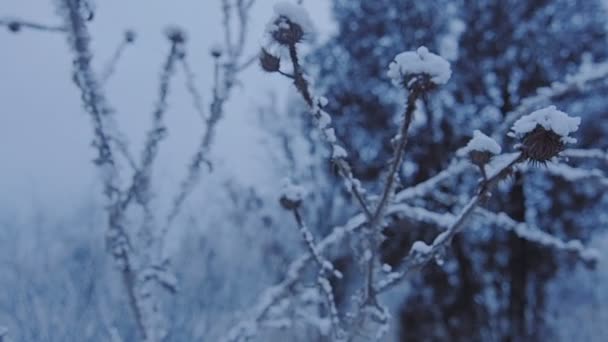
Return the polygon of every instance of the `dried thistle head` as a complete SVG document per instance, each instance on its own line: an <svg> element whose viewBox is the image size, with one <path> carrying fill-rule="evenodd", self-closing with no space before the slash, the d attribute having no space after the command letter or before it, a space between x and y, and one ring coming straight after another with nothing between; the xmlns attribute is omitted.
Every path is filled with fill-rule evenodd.
<svg viewBox="0 0 608 342"><path fill-rule="evenodd" d="M483 169L484 166L489 163L493 156L500 154L502 150L499 144L494 140L480 131L475 129L472 139L468 142L466 146L458 151L458 155L468 157L471 163Z"/></svg>
<svg viewBox="0 0 608 342"><path fill-rule="evenodd" d="M301 199L295 199L284 196L281 196L279 200L280 203L283 208L287 210L292 210L297 209L301 205L302 201Z"/></svg>
<svg viewBox="0 0 608 342"><path fill-rule="evenodd" d="M280 58L269 53L266 49L262 48L259 57L259 61L261 66L264 71L269 72L275 72L279 71L280 67Z"/></svg>
<svg viewBox="0 0 608 342"><path fill-rule="evenodd" d="M133 30L129 29L125 31L124 36L125 42L130 43L130 44L135 42L136 38L136 32Z"/></svg>
<svg viewBox="0 0 608 342"><path fill-rule="evenodd" d="M410 91L426 92L434 89L438 86L446 83L451 76L451 70L450 63L442 57L432 53L425 47L421 46L415 51L408 51L398 54L390 64L389 67L388 75L392 80L395 85L404 87Z"/></svg>
<svg viewBox="0 0 608 342"><path fill-rule="evenodd" d="M283 179L282 192L279 201L282 207L287 210L294 210L299 208L302 203L302 200L304 196L304 192L303 188L299 186L294 184L288 179Z"/></svg>
<svg viewBox="0 0 608 342"><path fill-rule="evenodd" d="M272 30L271 34L274 40L280 44L288 46L301 42L304 36L304 31L302 27L298 24L292 21L286 16L280 16L273 22L276 28Z"/></svg>
<svg viewBox="0 0 608 342"><path fill-rule="evenodd" d="M186 34L181 28L174 26L165 29L165 34L166 36L172 43L177 44L181 44L185 43L186 39L187 39Z"/></svg>
<svg viewBox="0 0 608 342"><path fill-rule="evenodd" d="M557 110L555 106L549 106L522 117L513 124L511 135L520 139L520 148L524 157L533 162L543 164L555 157L564 149L566 144L576 142L576 139L569 136L573 132L577 131L580 124L580 118L568 116L566 113Z"/></svg>
<svg viewBox="0 0 608 342"><path fill-rule="evenodd" d="M275 14L267 26L266 31L271 39L280 45L287 46L292 46L301 42L313 34L314 29L310 18L306 10L301 6L286 1L277 3L274 7Z"/></svg>
<svg viewBox="0 0 608 342"><path fill-rule="evenodd" d="M565 145L560 136L554 132L538 125L532 131L527 133L522 137L521 144L521 148L522 152L526 158L533 162L543 164L555 157L564 150Z"/></svg>
<svg viewBox="0 0 608 342"><path fill-rule="evenodd" d="M484 151L474 150L469 152L468 157L472 164L478 166L478 167L482 167L488 163L489 163L493 155L493 154L488 151Z"/></svg>

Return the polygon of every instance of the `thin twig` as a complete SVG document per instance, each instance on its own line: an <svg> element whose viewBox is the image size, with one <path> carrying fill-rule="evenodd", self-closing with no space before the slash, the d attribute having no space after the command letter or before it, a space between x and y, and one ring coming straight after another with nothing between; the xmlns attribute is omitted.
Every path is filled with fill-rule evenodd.
<svg viewBox="0 0 608 342"><path fill-rule="evenodd" d="M36 23L19 19L14 19L4 18L0 20L0 26L4 26L8 28L11 32L15 33L19 32L23 28L41 31L57 33L66 33L67 31L66 26L55 26Z"/></svg>

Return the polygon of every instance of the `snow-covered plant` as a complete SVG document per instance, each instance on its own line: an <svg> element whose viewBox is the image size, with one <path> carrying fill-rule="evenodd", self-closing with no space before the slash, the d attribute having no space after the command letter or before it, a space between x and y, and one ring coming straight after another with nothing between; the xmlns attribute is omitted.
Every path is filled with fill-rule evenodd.
<svg viewBox="0 0 608 342"><path fill-rule="evenodd" d="M407 338L435 340L513 340L538 339L523 327L532 320L521 303L532 292L542 298L542 283L558 262L569 256L595 267L599 253L584 246L585 237L567 231L580 221L592 226L596 215L607 207L603 195L608 179L602 170L608 156L602 149L567 149L588 121L565 113L581 115L582 109L564 99L593 93L595 110L607 108L595 93L605 91L608 66L591 58L579 68L577 49L608 57L588 40L606 34L573 35L598 20L571 17L572 1L554 0L541 4L513 0L451 1L334 0L341 35L345 31L350 39L333 38L312 56L304 56L302 46L314 43L316 29L301 0L276 3L259 53L245 56L249 14L255 0L220 0L225 41L211 46L213 90L210 103L206 106L196 85L187 49L192 40L182 28L171 26L165 32L169 50L162 65L153 112L139 155L134 154L118 126L106 89L126 48L139 42L135 31L127 29L110 61L99 75L94 70L89 26L95 10L90 0L56 0L62 25L50 26L14 19L0 19L0 24L14 34L30 29L66 35L73 61L73 78L93 128L93 143L106 201L106 247L118 271L114 277L103 273L85 281L99 293L97 278L123 296L85 294L78 281L59 283L77 287L77 297L45 297L41 304L19 285L16 298L29 298L28 307L65 306L71 318L80 316L80 298L90 295L94 311L82 315L95 318L73 331L62 325L63 338L84 332L80 339L141 340L284 341L289 339L347 341L398 340L397 329ZM289 176L281 185L272 183L272 193L231 180L208 186L203 205L184 223L178 220L204 169L215 169L209 155L217 128L242 70L257 62L264 72L281 75L292 82L299 101L289 102L289 113L260 119L274 163L267 163L272 176ZM168 109L176 73L182 70L194 108L205 127L165 216L156 207L155 177L159 152L169 132ZM594 210L574 206L574 216L561 221L559 201L572 202L578 198L556 193L559 184L591 183L587 191L600 200ZM188 226L176 255L167 255L167 236L177 222ZM0 297L25 327L29 313L8 296ZM43 278L20 278L10 284L44 283ZM537 33L546 28L559 38L558 44ZM546 43L552 52L540 56L533 50ZM52 259L57 263L71 265L63 255ZM592 12L594 0L579 5ZM472 329L469 322L484 322L480 329ZM60 317L54 317L45 326L52 327ZM11 335L20 333L9 324ZM562 80L563 73L577 73ZM0 326L0 342L6 332Z"/></svg>
<svg viewBox="0 0 608 342"><path fill-rule="evenodd" d="M525 156L531 160L537 162L542 163L552 159L565 149L566 143L575 143L576 139L569 136L578 130L580 123L580 118L574 118L561 111L557 110L555 106L550 106L545 108L540 109L522 117L513 124L512 130L512 134L521 140L521 149Z"/></svg>
<svg viewBox="0 0 608 342"><path fill-rule="evenodd" d="M458 155L466 157L479 168L483 178L477 186L475 193L456 215L448 219L430 219L446 228L428 244L420 240L415 242L397 270L391 270L387 277L376 279L380 270L378 255L383 231L386 226L386 216L395 202L399 171L403 162L410 125L419 99L427 100L430 91L447 83L451 75L450 63L441 57L428 51L424 46L414 51L408 51L398 54L390 64L388 75L394 84L406 89L406 107L400 127L393 141L394 153L386 171L387 176L379 195L373 200L352 173L347 159L349 155L342 145L337 145L333 127L331 139L326 139L332 147L331 160L339 162L340 172L362 213L356 229L350 232L364 241L363 251L359 256L364 267L361 289L350 312L343 314L344 320L332 319L333 324L342 324L337 329L356 339L362 336L366 339L380 339L389 324L386 314L376 315L371 312L385 312L386 308L380 302L378 295L400 283L405 276L434 260L442 259L452 241L470 222L478 207L489 200L492 193L499 183L514 173L516 168L527 161L544 161L554 157L564 150L565 143L574 142L569 135L577 130L580 120L550 107L529 114L523 117L513 125L513 131L522 141L515 152L501 154L502 148L495 140L477 130L466 146L459 150ZM316 99L325 98L315 94L311 77L305 73L297 45L302 42L302 30L297 22L307 17L297 5L285 4L290 10L285 12L282 4L275 7L275 16L269 25L270 44L262 49L259 61L265 71L278 72L293 80L296 89L306 104L319 129L324 133L331 121L331 115L323 110L326 104L320 104ZM294 211L298 225L303 230L303 220L297 211L301 203L301 189L290 185L285 188L280 203L287 209ZM287 48L293 73L282 71L279 58L267 52L273 43ZM311 242L310 234L304 233L312 260L317 260L322 269L320 246ZM276 300L260 303L268 311L281 296L277 292L281 291L284 297L287 290L280 285L270 290ZM238 341L243 336L240 332L243 327L237 325L228 336L228 341ZM327 304L332 317L337 314L335 310L337 306L330 295ZM403 213L411 219L431 214L411 214ZM344 334L336 334L335 339L344 339ZM289 277L291 283L295 280L291 269ZM581 258L586 258L587 252L581 252ZM528 233L530 240L537 239ZM354 188L352 180L358 181ZM558 244L563 247L572 244ZM264 316L256 316L259 321ZM246 336L251 337L249 329ZM540 129L543 136L537 134ZM536 241L545 241L544 237ZM328 239L336 239L330 235Z"/></svg>

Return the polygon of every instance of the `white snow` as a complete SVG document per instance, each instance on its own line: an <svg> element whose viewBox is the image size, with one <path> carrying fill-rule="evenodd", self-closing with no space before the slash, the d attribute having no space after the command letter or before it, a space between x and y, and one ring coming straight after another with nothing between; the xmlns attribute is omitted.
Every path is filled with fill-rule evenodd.
<svg viewBox="0 0 608 342"><path fill-rule="evenodd" d="M282 189L281 196L292 202L297 202L302 200L305 194L305 190L302 186L296 185L290 180L286 178L282 183Z"/></svg>
<svg viewBox="0 0 608 342"><path fill-rule="evenodd" d="M500 154L502 150L500 146L496 141L478 130L473 131L473 138L469 141L467 145L458 151L459 155L463 156L473 151L485 152L489 152L494 155Z"/></svg>
<svg viewBox="0 0 608 342"><path fill-rule="evenodd" d="M347 157L348 155L345 149L339 145L335 144L333 146L332 158L335 159L343 159Z"/></svg>
<svg viewBox="0 0 608 342"><path fill-rule="evenodd" d="M422 254L426 254L430 252L432 248L432 247L426 244L425 242L421 241L415 241L412 246L411 249L412 252Z"/></svg>
<svg viewBox="0 0 608 342"><path fill-rule="evenodd" d="M430 52L426 47L422 46L415 51L408 51L398 54L390 64L388 74L394 84L399 86L403 84L404 77L419 74L428 74L431 78L432 82L439 85L447 82L451 76L451 70L450 63L445 59L440 56Z"/></svg>
<svg viewBox="0 0 608 342"><path fill-rule="evenodd" d="M279 19L281 18L285 18L291 22L301 27L305 36L314 34L314 26L307 10L302 6L286 1L282 1L274 4L274 10L275 16L266 27L266 31L270 34L282 27L280 25L286 24Z"/></svg>
<svg viewBox="0 0 608 342"><path fill-rule="evenodd" d="M569 134L577 131L581 120L579 117L571 117L567 114L561 111L557 110L555 106L549 106L531 113L518 119L512 126L512 132L517 136L522 136L529 132L533 131L538 125L542 126L544 129L549 130L560 136L563 143L572 143L576 142L576 139L569 137Z"/></svg>

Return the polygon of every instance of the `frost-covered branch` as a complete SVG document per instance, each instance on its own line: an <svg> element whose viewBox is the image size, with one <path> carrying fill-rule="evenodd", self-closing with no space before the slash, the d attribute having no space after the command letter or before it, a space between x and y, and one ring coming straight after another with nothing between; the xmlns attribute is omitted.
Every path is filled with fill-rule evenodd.
<svg viewBox="0 0 608 342"><path fill-rule="evenodd" d="M369 223L371 256L368 261L366 293L366 303L376 306L376 300L373 285L373 278L377 247L383 219L386 209L393 197L398 180L398 172L402 164L408 139L408 131L412 121L418 99L425 96L427 92L439 85L446 83L451 75L451 71L449 63L440 57L431 53L424 47L420 47L416 52L408 51L397 55L389 67L389 75L395 84L407 91L407 101L402 124L395 139L396 145L393 157L389 166L388 174L380 198Z"/></svg>
<svg viewBox="0 0 608 342"><path fill-rule="evenodd" d="M280 72L280 58L268 52L275 46L279 49L286 49L294 72L290 77L293 81L296 89L308 107L317 127L332 151L331 159L336 166L340 175L344 180L347 190L352 193L361 209L371 222L372 211L365 197L365 192L359 180L355 178L350 165L346 159L348 155L346 151L337 141L334 128L331 127L331 116L323 108L327 103L327 98L314 96L311 87L312 82L310 76L306 75L300 61L297 45L313 34L312 24L307 12L302 7L286 2L282 2L275 5L275 16L267 26L267 33L269 37L269 46L262 49L260 56L260 63L263 69L268 72Z"/></svg>
<svg viewBox="0 0 608 342"><path fill-rule="evenodd" d="M572 167L568 165L560 163L547 163L546 167L548 172L553 175L558 176L570 182L574 182L586 180L590 180L595 182L603 187L608 187L608 179L605 174L601 170L597 169L590 169L590 170L579 168Z"/></svg>
<svg viewBox="0 0 608 342"><path fill-rule="evenodd" d="M561 155L568 158L579 159L591 159L603 161L604 163L608 164L608 152L600 149L575 149L571 148L563 151Z"/></svg>
<svg viewBox="0 0 608 342"><path fill-rule="evenodd" d="M424 241L418 241L414 242L409 253L405 258L400 266L404 270L391 273L388 277L379 282L375 285L376 291L379 293L384 291L400 282L407 274L424 267L427 263L436 258L440 257L444 250L451 242L454 236L462 230L474 212L475 208L483 201L488 199L493 189L498 183L512 172L514 166L526 159L522 153L516 153L507 155L497 161L497 165L488 173L488 178L482 181L477 188L477 192L469 201L456 217L446 230L435 237L431 245L427 245Z"/></svg>
<svg viewBox="0 0 608 342"><path fill-rule="evenodd" d="M503 134L508 131L515 121L534 110L551 102L554 102L572 93L577 94L583 90L588 86L604 82L608 77L608 62L601 62L583 67L578 73L568 76L561 82L554 82L548 87L543 87L538 89L535 95L525 98L520 101L520 105L507 115L501 127L497 130L497 134Z"/></svg>
<svg viewBox="0 0 608 342"><path fill-rule="evenodd" d="M132 245L124 224L124 211L122 195L120 191L118 172L116 161L111 146L111 134L112 122L111 117L112 111L106 101L97 78L92 69L91 63L92 55L90 48L90 38L85 20L81 13L81 2L77 0L63 0L58 3L58 11L65 21L66 25L69 43L74 56L74 81L81 91L82 105L92 118L95 138L94 145L97 150L98 156L95 162L101 172L104 190L108 204L108 230L106 236L106 244L116 264L121 272L122 278L137 325L142 336L146 339L147 331L139 295L136 289L136 277Z"/></svg>
<svg viewBox="0 0 608 342"><path fill-rule="evenodd" d="M392 273L376 285L377 292L381 292L393 286L403 279L408 273L421 268L430 261L441 256L452 240L454 236L462 230L478 206L483 202L488 200L495 186L512 172L515 166L525 161L530 161L536 163L544 163L558 156L564 149L566 144L576 141L569 135L577 130L580 123L580 118L573 118L551 106L533 112L521 118L513 124L512 135L522 141L518 146L519 152L493 157L496 153L500 153L500 148L495 141L480 132L474 136L462 153L468 155L472 163L478 165L484 177L477 187L476 193L469 201L445 231L436 236L431 245L421 241L416 241L402 263L402 271Z"/></svg>
<svg viewBox="0 0 608 342"><path fill-rule="evenodd" d="M330 318L336 338L340 339L344 337L344 333L341 326L341 322L335 301L331 283L328 277L328 273L339 279L342 279L342 274L335 268L331 262L321 256L312 233L305 223L299 211L304 193L304 190L299 186L292 184L287 180L283 186L283 192L280 199L281 205L287 210L291 211L294 217L301 235L306 245L309 252L319 268L317 278L317 283L321 292L325 295Z"/></svg>
<svg viewBox="0 0 608 342"><path fill-rule="evenodd" d="M254 335L259 325L265 318L267 312L283 298L288 295L303 273L308 263L313 262L311 254L306 253L292 261L287 270L285 278L279 283L265 290L259 297L260 298L250 311L246 314L246 318L232 328L221 341L243 341L247 336ZM395 196L395 200L405 201L424 196L433 192L437 186L446 180L463 172L469 168L469 164L462 161L454 161L448 168L427 180L411 187L403 190ZM316 244L317 250L321 254L333 247L342 244L345 238L361 229L367 221L365 214L361 213L350 218L345 225L334 227L331 233ZM436 214L420 208L414 208L404 204L392 204L386 212L386 216L404 214L411 218L429 223L444 222L453 218L452 214Z"/></svg>
<svg viewBox="0 0 608 342"><path fill-rule="evenodd" d="M205 115L202 106L200 97L194 87L193 74L190 70L187 63L183 63L187 78L189 91L193 97L196 111L204 118L206 126L198 146L190 160L185 177L181 182L178 191L175 195L164 226L160 234L162 240L166 234L175 218L179 215L183 204L199 182L201 166L204 164L211 165L206 156L213 141L217 124L223 116L225 104L228 99L233 88L237 84L239 73L252 63L250 58L243 61L244 46L249 30L249 15L255 0L238 0L234 8L228 0L222 0L222 5L224 29L224 46L213 46L210 52L214 60L213 96L209 108L209 116ZM232 15L234 10L237 14L237 46L234 45L232 26Z"/></svg>
<svg viewBox="0 0 608 342"><path fill-rule="evenodd" d="M575 254L583 261L589 264L593 264L597 262L600 254L593 248L587 248L578 240L564 241L554 236L528 224L515 221L505 213L494 213L480 207L477 212L482 214L489 223L494 224L502 228L513 232L519 237L531 242L554 249L566 251Z"/></svg>

